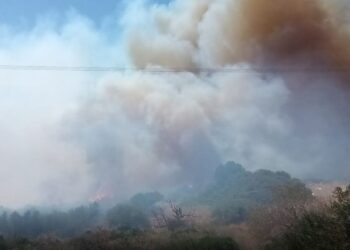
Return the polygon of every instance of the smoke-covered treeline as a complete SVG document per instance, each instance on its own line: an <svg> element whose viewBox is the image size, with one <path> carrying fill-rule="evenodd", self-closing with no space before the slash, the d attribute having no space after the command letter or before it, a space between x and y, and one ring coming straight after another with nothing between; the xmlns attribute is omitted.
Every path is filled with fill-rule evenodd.
<svg viewBox="0 0 350 250"><path fill-rule="evenodd" d="M77 236L88 230L94 231L98 228L123 229L135 229L142 230L160 227L171 230L188 229L193 227L189 220L195 220L196 212L200 213L204 207L209 212L208 217L212 217L216 223L223 224L241 223L247 220L250 214L255 208L276 202L280 199L291 201L303 202L311 199L311 193L302 182L296 179L292 179L287 173L262 170L253 173L245 170L242 166L235 163L230 162L217 168L211 182L207 186L197 190L193 190L189 193L183 189L164 195L158 192L138 193L126 201L109 207L102 204L94 203L88 206L82 206L66 211L41 211L37 209L31 209L24 211L9 211L4 210L0 216L0 234L6 237L19 237L35 238L46 235L53 235L64 238Z"/></svg>
<svg viewBox="0 0 350 250"><path fill-rule="evenodd" d="M98 204L92 204L89 206L83 206L67 211L40 212L38 209L32 209L21 212L3 212L0 216L0 234L6 237L14 237L18 236L31 238L35 238L41 235L55 235L59 237L69 237L76 236L86 231L90 228L94 228L99 224L100 216L101 216Z"/></svg>
<svg viewBox="0 0 350 250"><path fill-rule="evenodd" d="M245 170L241 165L230 162L217 168L211 182L205 187L198 190L192 190L191 193L178 191L164 196L157 192L137 194L125 202L117 204L111 208L103 208L96 203L89 206L83 206L67 211L42 212L32 209L27 211L17 212L4 211L0 217L0 248L5 250L10 249L29 249L44 250L67 249L78 250L82 249L175 250L181 249L198 250L255 250L296 249L304 250L313 249L347 249L350 243L348 226L350 194L350 186L346 189L337 188L331 201L320 200L311 193L300 180L291 178L286 172L273 172L266 170L252 172ZM169 201L169 195L178 200Z"/></svg>

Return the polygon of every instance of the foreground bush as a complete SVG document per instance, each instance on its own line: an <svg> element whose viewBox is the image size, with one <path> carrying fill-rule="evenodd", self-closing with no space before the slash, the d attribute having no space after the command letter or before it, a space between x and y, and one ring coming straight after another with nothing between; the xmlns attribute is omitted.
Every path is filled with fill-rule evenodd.
<svg viewBox="0 0 350 250"><path fill-rule="evenodd" d="M230 238L215 236L206 236L199 233L195 234L188 233L174 234L164 234L160 232L156 233L137 231L139 230L121 230L115 231L99 230L101 231L87 233L79 237L68 240L60 240L49 237L42 238L35 240L28 240L23 238L5 239L0 237L0 250L239 250L238 245Z"/></svg>
<svg viewBox="0 0 350 250"><path fill-rule="evenodd" d="M109 224L112 228L116 228L118 229L122 228L141 229L145 229L149 227L150 225L149 220L146 214L140 209L134 206L127 204L122 204L116 206L110 210L107 214L107 220Z"/></svg>
<svg viewBox="0 0 350 250"><path fill-rule="evenodd" d="M294 249L307 250L311 249L320 250L342 250L349 249L349 241L346 236L344 228L332 217L328 215L313 212L309 212L302 217L296 224L281 237L273 241L271 244L267 245L266 249L271 250L285 250Z"/></svg>
<svg viewBox="0 0 350 250"><path fill-rule="evenodd" d="M307 211L301 216L296 218L289 226L282 235L273 239L271 243L266 245L266 249L271 250L291 250L295 249L302 250L307 250L311 249L320 250L343 250L350 249L350 185L344 190L337 188L334 193L334 201L325 210L321 211L313 210Z"/></svg>
<svg viewBox="0 0 350 250"><path fill-rule="evenodd" d="M163 247L159 248L159 250L238 250L239 248L236 242L234 242L231 238L221 237L208 236L198 239L178 239L174 240L167 245Z"/></svg>

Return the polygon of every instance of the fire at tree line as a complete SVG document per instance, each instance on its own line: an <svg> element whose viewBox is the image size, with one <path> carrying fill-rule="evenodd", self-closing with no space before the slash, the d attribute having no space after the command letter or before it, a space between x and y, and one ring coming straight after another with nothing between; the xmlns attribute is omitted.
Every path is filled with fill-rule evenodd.
<svg viewBox="0 0 350 250"><path fill-rule="evenodd" d="M240 165L233 162L229 162L217 168L211 182L206 187L196 188L181 188L165 195L158 192L142 193L137 194L124 203L120 203L108 209L96 202L92 204L75 208L68 211L42 211L36 208L18 212L3 209L0 216L0 250L14 249L37 250L63 249L74 250L115 249L126 250L160 249L171 250L246 250L265 249L269 250L328 249L350 249L350 186L344 189L339 187L334 190L333 196L326 200L315 197L302 181L293 178L285 172L275 172L264 170L253 172L247 171Z"/></svg>

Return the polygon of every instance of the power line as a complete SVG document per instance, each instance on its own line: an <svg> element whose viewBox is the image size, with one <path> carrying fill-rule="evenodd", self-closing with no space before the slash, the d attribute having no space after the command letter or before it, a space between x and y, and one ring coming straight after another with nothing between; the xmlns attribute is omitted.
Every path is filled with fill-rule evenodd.
<svg viewBox="0 0 350 250"><path fill-rule="evenodd" d="M201 73L221 73L242 72L246 71L247 72L257 73L262 72L262 73L285 72L287 73L292 72L298 73L299 72L321 73L334 72L341 72L345 73L350 72L350 67L237 67L233 68L233 67L190 68L148 68L144 69L127 67L99 66L77 66L33 65L10 65L4 64L0 66L0 70L17 71L54 71L77 72L131 72L160 73L182 73L186 72Z"/></svg>

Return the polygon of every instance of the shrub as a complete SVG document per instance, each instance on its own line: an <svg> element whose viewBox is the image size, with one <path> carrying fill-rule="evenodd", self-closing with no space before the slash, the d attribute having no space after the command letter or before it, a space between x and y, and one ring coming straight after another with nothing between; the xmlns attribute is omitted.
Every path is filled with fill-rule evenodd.
<svg viewBox="0 0 350 250"><path fill-rule="evenodd" d="M163 195L157 192L152 192L148 193L139 193L133 196L130 200L130 204L139 208L139 209L143 209L147 211L150 211L154 205L158 202L162 201L164 199Z"/></svg>
<svg viewBox="0 0 350 250"><path fill-rule="evenodd" d="M107 216L107 220L110 226L116 228L127 228L144 229L149 227L150 225L148 218L140 209L134 206L126 204L120 204L108 211Z"/></svg>
<svg viewBox="0 0 350 250"><path fill-rule="evenodd" d="M232 239L227 237L210 236L206 236L198 239L185 238L187 237L181 238L177 238L166 245L165 247L159 248L159 250L239 250L238 244Z"/></svg>
<svg viewBox="0 0 350 250"><path fill-rule="evenodd" d="M293 226L281 237L271 242L265 249L272 250L287 250L291 249L306 250L312 249L323 250L331 250L338 249L336 250L348 249L347 238L344 228L338 223L334 217L325 214L314 212L308 212Z"/></svg>
<svg viewBox="0 0 350 250"><path fill-rule="evenodd" d="M237 224L241 223L246 220L247 215L247 211L246 208L239 206L235 206L232 205L224 207L215 209L213 212L213 215L219 223L226 224Z"/></svg>

